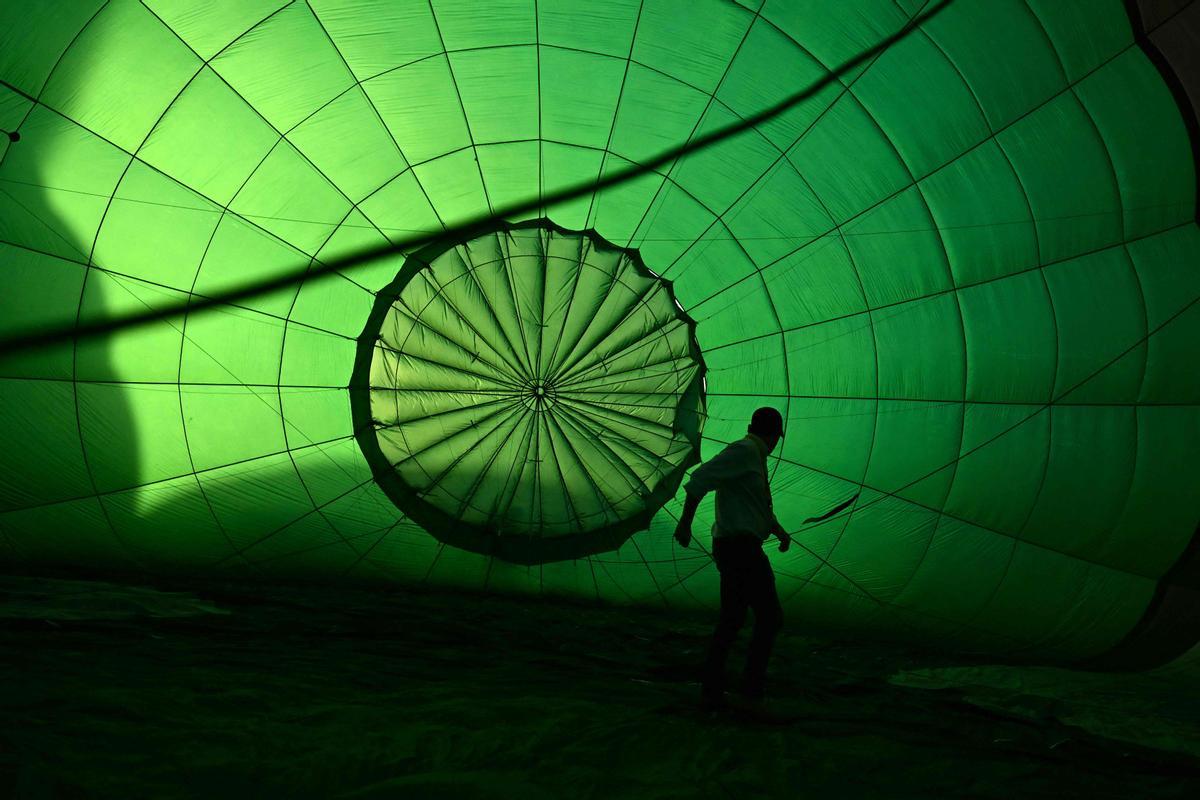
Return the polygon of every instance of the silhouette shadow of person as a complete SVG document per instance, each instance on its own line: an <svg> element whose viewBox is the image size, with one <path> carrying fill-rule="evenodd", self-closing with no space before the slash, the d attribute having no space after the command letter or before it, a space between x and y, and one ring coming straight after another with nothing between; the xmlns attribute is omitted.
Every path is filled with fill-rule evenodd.
<svg viewBox="0 0 1200 800"><path fill-rule="evenodd" d="M93 571L137 569L142 560L137 548L121 535L135 511L128 490L142 480L132 395L146 388L131 383L139 354L128 347L129 338L121 333L0 356L0 426L5 446L0 452L0 530L8 569L73 566ZM53 60L24 72L21 86L8 83L9 73L0 87L0 128L6 132L0 153L0 258L5 276L0 332L23 332L111 313L119 298L118 278L95 263L95 243L117 179L111 172L122 152L39 98L53 79L58 95L73 91L73 76L55 73Z"/></svg>

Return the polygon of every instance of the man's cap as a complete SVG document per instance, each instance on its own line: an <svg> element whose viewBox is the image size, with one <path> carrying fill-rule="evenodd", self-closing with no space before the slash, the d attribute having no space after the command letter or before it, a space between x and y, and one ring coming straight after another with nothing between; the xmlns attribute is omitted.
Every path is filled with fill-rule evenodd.
<svg viewBox="0 0 1200 800"><path fill-rule="evenodd" d="M779 411L772 407L762 407L753 412L749 428L750 432L759 435L783 435L783 418Z"/></svg>

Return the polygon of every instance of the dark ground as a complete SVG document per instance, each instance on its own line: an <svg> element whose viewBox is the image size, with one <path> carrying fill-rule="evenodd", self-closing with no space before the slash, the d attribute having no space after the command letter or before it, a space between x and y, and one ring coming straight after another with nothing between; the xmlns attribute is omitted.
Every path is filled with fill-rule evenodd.
<svg viewBox="0 0 1200 800"><path fill-rule="evenodd" d="M686 710L711 624L706 616L454 593L317 586L161 583L154 588L65 580L4 578L0 584L0 789L14 797L528 798L971 797L1200 797L1200 682L1189 668L1129 676L992 665L875 644L818 640L785 629L772 666L774 703L801 717L789 726L758 724Z"/></svg>

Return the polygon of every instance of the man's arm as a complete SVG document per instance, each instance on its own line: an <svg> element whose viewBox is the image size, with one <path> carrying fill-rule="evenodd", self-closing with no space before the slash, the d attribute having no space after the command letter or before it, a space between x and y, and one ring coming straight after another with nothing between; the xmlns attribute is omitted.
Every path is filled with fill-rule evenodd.
<svg viewBox="0 0 1200 800"><path fill-rule="evenodd" d="M684 547L689 546L692 536L691 526L698 506L705 494L715 489L723 482L753 469L738 449L729 445L713 458L696 468L685 486L685 498L684 507L675 531L675 538Z"/></svg>
<svg viewBox="0 0 1200 800"><path fill-rule="evenodd" d="M684 508L677 524L675 535L676 540L685 548L689 546L692 536L691 526L697 509L703 495L685 492Z"/></svg>

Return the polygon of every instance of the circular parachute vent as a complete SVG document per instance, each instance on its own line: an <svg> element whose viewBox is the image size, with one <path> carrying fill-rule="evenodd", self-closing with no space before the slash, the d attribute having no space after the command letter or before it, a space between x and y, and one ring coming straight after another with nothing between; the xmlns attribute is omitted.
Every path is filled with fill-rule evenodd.
<svg viewBox="0 0 1200 800"><path fill-rule="evenodd" d="M636 252L614 246L592 232L572 232L539 220L515 225L503 225L465 240L439 241L408 257L394 281L379 295L359 341L351 389L356 436L378 484L403 512L447 544L525 564L573 558L616 548L673 496L686 470L699 460L704 366L694 335L694 325L674 296L670 284L645 267Z"/></svg>

